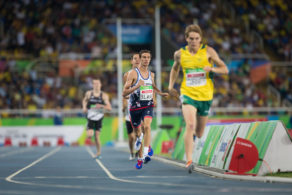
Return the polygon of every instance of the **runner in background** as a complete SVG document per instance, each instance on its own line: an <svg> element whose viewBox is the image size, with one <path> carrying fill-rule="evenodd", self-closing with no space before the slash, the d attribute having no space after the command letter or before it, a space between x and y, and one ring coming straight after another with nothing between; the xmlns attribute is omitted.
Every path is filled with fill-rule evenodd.
<svg viewBox="0 0 292 195"><path fill-rule="evenodd" d="M134 142L136 139L136 137L133 131L133 128L130 121L129 110L128 105L128 101L129 97L125 98L123 96L123 111L125 114L125 119L128 136L128 140L130 155L129 160L134 160L136 155L134 153ZM137 68L140 63L140 60L139 53L133 53L131 57L131 61L132 69L125 73L123 77L123 83L125 84L129 73L131 70Z"/></svg>
<svg viewBox="0 0 292 195"><path fill-rule="evenodd" d="M96 156L97 159L101 159L101 151L100 134L102 126L102 122L104 115L104 111L106 110L110 111L112 109L110 104L108 95L105 92L101 91L101 82L99 78L93 78L92 82L93 86L93 90L90 90L86 92L84 97L82 103L83 110L87 117L87 136L90 140L93 135L94 137L97 151Z"/></svg>

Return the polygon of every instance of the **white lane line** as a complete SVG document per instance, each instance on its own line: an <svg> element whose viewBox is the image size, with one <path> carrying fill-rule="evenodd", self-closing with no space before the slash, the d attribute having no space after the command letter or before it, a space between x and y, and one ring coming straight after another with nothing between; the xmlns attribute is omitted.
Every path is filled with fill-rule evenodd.
<svg viewBox="0 0 292 195"><path fill-rule="evenodd" d="M6 178L5 180L9 182L21 184L27 184L27 182L23 182L14 180L12 178L19 174L20 173L33 166L50 156L54 154L60 150L61 148L62 147L58 147L56 148L43 156L33 162L25 167L19 170L7 177Z"/></svg>
<svg viewBox="0 0 292 195"><path fill-rule="evenodd" d="M95 159L98 164L108 176L110 179L122 182L128 183L145 184L156 185L173 186L188 186L190 185L178 184L171 183L157 182L148 182L136 181L124 179L121 179L114 176L102 163L99 159ZM86 149L93 159L95 156L91 149L87 146L86 145Z"/></svg>
<svg viewBox="0 0 292 195"><path fill-rule="evenodd" d="M6 157L11 155L18 154L26 152L33 150L33 148L26 148L22 150L11 151L0 155L0 159L2 157Z"/></svg>

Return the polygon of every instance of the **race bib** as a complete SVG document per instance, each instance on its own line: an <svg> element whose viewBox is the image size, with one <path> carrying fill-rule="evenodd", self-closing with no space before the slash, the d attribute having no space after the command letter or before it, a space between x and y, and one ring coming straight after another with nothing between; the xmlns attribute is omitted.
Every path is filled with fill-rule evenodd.
<svg viewBox="0 0 292 195"><path fill-rule="evenodd" d="M190 69L186 70L186 86L190 87L194 87L206 85L206 72L202 69Z"/></svg>
<svg viewBox="0 0 292 195"><path fill-rule="evenodd" d="M152 86L140 86L140 100L147 101L148 99L148 101L153 99L153 90Z"/></svg>

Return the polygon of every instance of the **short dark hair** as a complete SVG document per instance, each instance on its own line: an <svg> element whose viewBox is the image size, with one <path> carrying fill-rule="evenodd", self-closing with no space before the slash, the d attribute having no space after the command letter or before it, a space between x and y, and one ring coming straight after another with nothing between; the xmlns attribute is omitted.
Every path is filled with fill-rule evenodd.
<svg viewBox="0 0 292 195"><path fill-rule="evenodd" d="M133 53L131 55L131 59L132 61L135 55L139 55L139 56L141 55L137 52Z"/></svg>
<svg viewBox="0 0 292 195"><path fill-rule="evenodd" d="M152 56L151 53L151 51L149 50L141 50L139 53L140 59L142 56L142 54L147 53L151 54L149 55Z"/></svg>
<svg viewBox="0 0 292 195"><path fill-rule="evenodd" d="M93 76L92 78L92 82L93 80L97 80L101 81L101 80L100 76Z"/></svg>

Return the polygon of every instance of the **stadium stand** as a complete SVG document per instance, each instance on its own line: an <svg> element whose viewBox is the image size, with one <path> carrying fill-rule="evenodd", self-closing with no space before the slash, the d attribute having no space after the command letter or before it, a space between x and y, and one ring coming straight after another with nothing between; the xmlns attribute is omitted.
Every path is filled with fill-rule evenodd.
<svg viewBox="0 0 292 195"><path fill-rule="evenodd" d="M148 18L153 19L155 2L143 0L127 2L115 0L111 1L37 1L23 0L25 1L1 1L0 24L1 29L0 56L0 109L48 109L60 107L65 109L80 108L83 94L90 86L90 76L96 74L102 75L103 83L112 100L113 106L117 105L117 78L115 68L107 69L101 67L97 70L73 69L69 77L59 75L59 60L69 58L77 59L79 54L87 54L87 59L100 59L105 61L116 52L116 38L103 24L103 19L120 17L129 18ZM245 27L240 26L234 18L240 18L245 21L250 21L248 27L260 34L268 45L286 60L291 61L292 50L291 41L291 14L285 10L292 8L283 0L278 2L270 0L260 1L235 1L231 4L225 1L208 1L164 0L157 3L161 6L161 26L162 34L175 44L177 50L185 44L182 30L188 24L197 23L201 26L206 37L205 42L215 48L229 65L232 64L232 56L239 54L265 54L265 49L251 38ZM216 90L213 106L218 107L266 107L281 106L281 100L287 99L292 102L292 84L291 75L281 69L276 75L274 70L262 82L256 83L251 81L252 62L247 58L241 58L240 64L234 68L228 76L217 76L215 86ZM163 62L162 82L162 89L167 90L169 67L168 62ZM273 96L269 95L270 91L268 86L272 86L281 96L280 102ZM165 107L179 106L174 100L162 101ZM124 53L131 53L132 49L125 45L123 49ZM227 3L235 12L226 12ZM264 24L258 22L264 20ZM285 2L288 6L283 6Z"/></svg>

